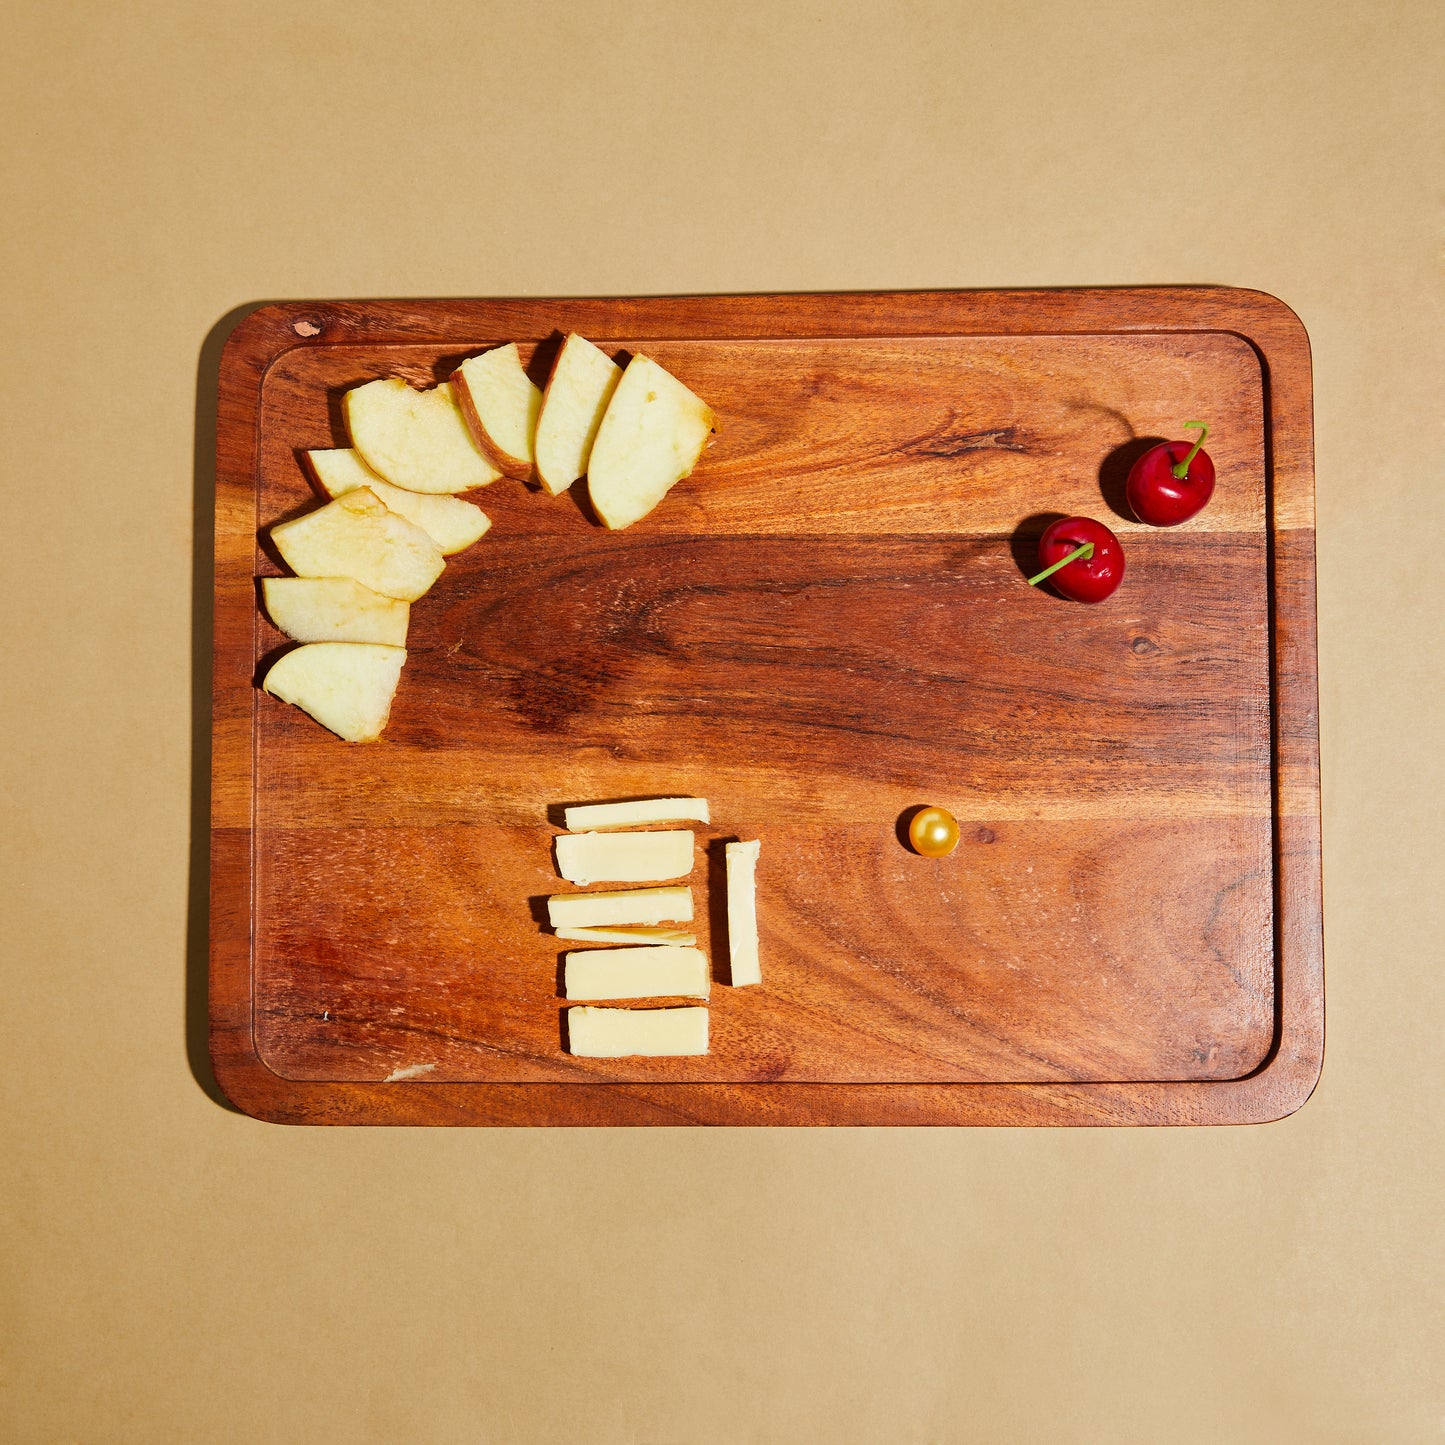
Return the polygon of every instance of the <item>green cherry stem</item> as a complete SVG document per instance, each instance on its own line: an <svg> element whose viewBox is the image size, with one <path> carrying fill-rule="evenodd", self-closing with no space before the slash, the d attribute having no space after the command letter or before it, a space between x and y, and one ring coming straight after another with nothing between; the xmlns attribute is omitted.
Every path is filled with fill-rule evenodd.
<svg viewBox="0 0 1445 1445"><path fill-rule="evenodd" d="M1052 565L1028 580L1028 585L1033 586L1045 580L1065 566L1077 559L1087 560L1092 556L1094 548L1093 542L1086 542Z"/></svg>
<svg viewBox="0 0 1445 1445"><path fill-rule="evenodd" d="M1186 480L1188 473L1188 468L1203 445L1209 430L1207 424L1197 421L1187 421L1182 426L1187 429L1192 428L1199 428L1200 434L1193 448L1182 461L1174 464L1171 468L1171 475L1177 480Z"/></svg>

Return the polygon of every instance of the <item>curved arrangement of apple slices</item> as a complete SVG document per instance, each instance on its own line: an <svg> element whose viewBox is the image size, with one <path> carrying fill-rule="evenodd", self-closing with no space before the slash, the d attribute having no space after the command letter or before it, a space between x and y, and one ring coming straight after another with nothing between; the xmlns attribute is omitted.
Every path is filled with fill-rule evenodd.
<svg viewBox="0 0 1445 1445"><path fill-rule="evenodd" d="M515 342L466 358L448 381L421 392L397 376L378 379L346 391L342 407L352 447L307 451L308 468L331 500L311 513L271 527L271 540L295 576L261 580L266 613L280 630L302 644L274 663L261 685L348 741L375 741L386 726L404 658L410 604L424 595L444 570L445 559L478 541L492 525L484 513L457 495L508 477L539 481L547 494L558 496L585 474L592 506L605 527L621 529L645 517L695 466L717 422L713 410L655 361L636 353L624 369L585 338L571 332L561 345L544 391L527 377Z"/></svg>

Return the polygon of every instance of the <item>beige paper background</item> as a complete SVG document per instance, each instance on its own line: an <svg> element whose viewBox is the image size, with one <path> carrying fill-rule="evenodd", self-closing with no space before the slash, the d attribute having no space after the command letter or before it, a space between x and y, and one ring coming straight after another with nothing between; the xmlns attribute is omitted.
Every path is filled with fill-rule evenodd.
<svg viewBox="0 0 1445 1445"><path fill-rule="evenodd" d="M1441 9L1433 3L889 4L115 4L5 5L0 94L4 557L0 901L5 1059L0 1074L0 1436L13 1441L1161 1442L1421 1442L1445 1439L1442 1246L1441 590L1429 558L1442 486ZM263 297L571 294L1196 281L1256 286L1287 299L1310 327L1316 361L1329 1027L1324 1082L1299 1116L1268 1127L1211 1131L329 1131L269 1127L221 1110L192 1080L185 1049L194 406L198 353L227 310Z"/></svg>

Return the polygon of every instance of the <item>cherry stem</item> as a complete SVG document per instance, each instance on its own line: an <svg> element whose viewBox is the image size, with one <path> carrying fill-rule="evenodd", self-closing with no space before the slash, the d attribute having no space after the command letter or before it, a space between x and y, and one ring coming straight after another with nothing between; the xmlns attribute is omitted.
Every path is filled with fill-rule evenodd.
<svg viewBox="0 0 1445 1445"><path fill-rule="evenodd" d="M1051 576L1065 566L1077 559L1088 560L1093 554L1094 546L1093 542L1086 542L1055 563L1028 580L1028 585L1034 586Z"/></svg>
<svg viewBox="0 0 1445 1445"><path fill-rule="evenodd" d="M1207 424L1197 421L1188 421L1183 424L1184 428L1199 428L1200 434L1193 448L1182 461L1174 464L1171 468L1171 475L1177 480L1186 480L1188 473L1188 468L1202 447L1209 430Z"/></svg>

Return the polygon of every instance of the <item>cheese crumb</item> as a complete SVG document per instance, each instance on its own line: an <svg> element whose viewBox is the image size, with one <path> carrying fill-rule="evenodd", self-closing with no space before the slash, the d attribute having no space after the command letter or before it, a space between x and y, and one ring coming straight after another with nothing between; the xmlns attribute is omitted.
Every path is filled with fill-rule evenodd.
<svg viewBox="0 0 1445 1445"><path fill-rule="evenodd" d="M382 1082L391 1082L402 1081L419 1077L433 1071L436 1067L436 1063L425 1063L395 1068Z"/></svg>

